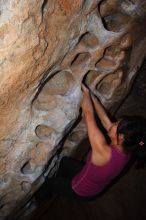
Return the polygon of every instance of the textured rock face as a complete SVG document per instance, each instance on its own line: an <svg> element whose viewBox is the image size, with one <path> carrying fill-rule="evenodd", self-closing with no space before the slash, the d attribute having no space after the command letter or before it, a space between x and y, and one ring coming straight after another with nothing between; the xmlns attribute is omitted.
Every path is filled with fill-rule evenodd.
<svg viewBox="0 0 146 220"><path fill-rule="evenodd" d="M79 113L81 94L81 84L83 77L86 82L101 99L104 105L113 111L128 92L136 75L145 55L146 48L145 27L145 13L146 5L145 1L140 0L130 1L124 0L120 1L116 0L52 0L30 0L1 0L0 3L1 10L0 19L0 134L0 219L3 219L10 214L17 206L18 210L28 199L43 181L42 174L47 163L56 152L59 143L75 122L78 117ZM84 136L86 132L84 123L80 122L69 136L64 145L63 154L69 154Z"/></svg>

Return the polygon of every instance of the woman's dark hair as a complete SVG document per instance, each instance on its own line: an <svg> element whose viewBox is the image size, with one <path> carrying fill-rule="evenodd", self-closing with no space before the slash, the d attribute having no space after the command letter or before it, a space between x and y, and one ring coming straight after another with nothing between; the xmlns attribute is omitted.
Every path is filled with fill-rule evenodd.
<svg viewBox="0 0 146 220"><path fill-rule="evenodd" d="M124 136L123 146L124 150L126 153L131 152L135 152L135 153L137 160L137 167L142 167L145 165L146 161L146 119L140 116L122 116L117 128L117 134L123 134Z"/></svg>

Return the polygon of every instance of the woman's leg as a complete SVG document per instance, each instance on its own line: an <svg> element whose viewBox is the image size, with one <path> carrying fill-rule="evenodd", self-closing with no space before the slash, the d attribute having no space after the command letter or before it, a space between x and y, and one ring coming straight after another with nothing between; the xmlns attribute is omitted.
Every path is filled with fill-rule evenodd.
<svg viewBox="0 0 146 220"><path fill-rule="evenodd" d="M55 177L49 178L47 177L45 181L38 191L35 194L35 198L40 202L46 200L46 199L54 194L64 195L65 196L74 197L73 194L74 194L72 189L71 186L71 180L70 180L66 178L59 177Z"/></svg>
<svg viewBox="0 0 146 220"><path fill-rule="evenodd" d="M60 165L56 175L56 177L51 177L53 178L46 177L46 179L45 181L35 195L37 200L44 200L46 199L54 193L70 196L72 197L73 193L71 186L71 181L72 177L78 173L82 168L84 166L84 162L79 161L75 159L68 157L63 157L60 163Z"/></svg>
<svg viewBox="0 0 146 220"><path fill-rule="evenodd" d="M63 157L60 163L59 168L57 172L56 177L64 177L70 179L74 178L72 177L74 176L81 170L85 163L81 161L74 159L70 157L65 157L67 156Z"/></svg>
<svg viewBox="0 0 146 220"><path fill-rule="evenodd" d="M47 178L47 181L46 179L48 186L48 187L52 193L55 193L60 195L71 196L73 195L73 192L71 186L71 180L67 179L68 178L58 177L54 177L52 178Z"/></svg>

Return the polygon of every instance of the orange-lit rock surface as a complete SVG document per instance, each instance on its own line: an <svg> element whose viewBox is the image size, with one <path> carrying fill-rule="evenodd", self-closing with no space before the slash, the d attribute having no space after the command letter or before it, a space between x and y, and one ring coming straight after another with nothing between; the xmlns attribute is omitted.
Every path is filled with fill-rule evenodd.
<svg viewBox="0 0 146 220"><path fill-rule="evenodd" d="M145 1L141 0L134 1L102 0L39 0L33 1L25 0L0 0L0 7L0 114L0 219L5 219L17 206L18 210L30 197L43 181L43 172L46 165L50 159L55 153L61 140L78 118L80 105L81 93L81 83L84 77L86 82L107 108L114 111L128 92L138 71L144 58L146 50L145 26L146 22L145 16L146 6ZM63 154L70 154L75 147L86 134L84 123L80 122L72 132L64 145Z"/></svg>

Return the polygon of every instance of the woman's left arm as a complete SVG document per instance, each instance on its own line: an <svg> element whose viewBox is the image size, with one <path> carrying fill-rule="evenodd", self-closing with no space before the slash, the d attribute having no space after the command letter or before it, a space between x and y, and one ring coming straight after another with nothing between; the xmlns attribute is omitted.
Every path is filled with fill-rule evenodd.
<svg viewBox="0 0 146 220"><path fill-rule="evenodd" d="M97 152L102 152L108 145L104 136L100 129L99 129L95 120L94 114L93 107L90 95L89 89L83 85L82 87L83 93L82 106L82 110L83 110L86 123L88 134L88 135L92 149L93 150L95 150Z"/></svg>

